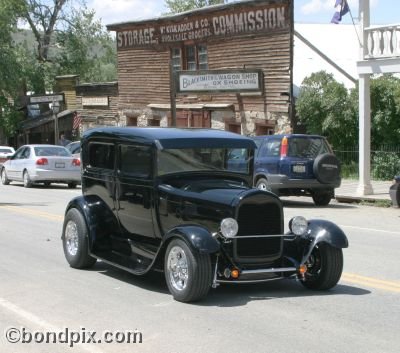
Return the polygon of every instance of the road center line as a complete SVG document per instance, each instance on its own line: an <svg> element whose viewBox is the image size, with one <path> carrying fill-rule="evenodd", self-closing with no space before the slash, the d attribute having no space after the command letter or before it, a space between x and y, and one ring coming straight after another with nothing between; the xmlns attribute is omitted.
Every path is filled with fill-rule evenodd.
<svg viewBox="0 0 400 353"><path fill-rule="evenodd" d="M389 281L368 277L363 276L351 273L343 273L341 279L342 280L348 282L367 286L388 291L400 293L400 282Z"/></svg>
<svg viewBox="0 0 400 353"><path fill-rule="evenodd" d="M45 218L56 221L62 221L64 217L59 215L53 214L46 212L32 209L22 208L19 206L0 206L0 208L9 210L15 212L25 214L42 217Z"/></svg>

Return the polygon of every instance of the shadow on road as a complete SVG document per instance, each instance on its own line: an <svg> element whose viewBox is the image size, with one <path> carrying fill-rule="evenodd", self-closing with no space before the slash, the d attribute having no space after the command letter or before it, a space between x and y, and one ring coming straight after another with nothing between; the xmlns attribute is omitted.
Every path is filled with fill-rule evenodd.
<svg viewBox="0 0 400 353"><path fill-rule="evenodd" d="M357 296L370 294L371 292L362 288L340 284L328 291L315 291L309 290L304 287L297 280L278 280L259 284L245 284L237 285L231 284L221 285L216 289L210 289L208 296L200 302L191 303L191 305L207 306L228 307L244 306L253 301L260 301L292 298L331 296L346 295ZM164 274L160 272L151 272L144 276L136 276L125 271L113 267L105 263L98 262L91 270L124 282L141 288L147 291L157 292L170 296L168 289L165 282Z"/></svg>

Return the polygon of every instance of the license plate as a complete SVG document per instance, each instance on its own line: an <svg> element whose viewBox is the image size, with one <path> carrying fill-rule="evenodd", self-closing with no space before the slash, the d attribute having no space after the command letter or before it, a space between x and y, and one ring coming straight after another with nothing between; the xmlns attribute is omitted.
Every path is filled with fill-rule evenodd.
<svg viewBox="0 0 400 353"><path fill-rule="evenodd" d="M58 168L65 168L65 163L55 163L55 167Z"/></svg>
<svg viewBox="0 0 400 353"><path fill-rule="evenodd" d="M296 173L305 173L306 171L306 166L304 165L294 165L292 168L293 172Z"/></svg>

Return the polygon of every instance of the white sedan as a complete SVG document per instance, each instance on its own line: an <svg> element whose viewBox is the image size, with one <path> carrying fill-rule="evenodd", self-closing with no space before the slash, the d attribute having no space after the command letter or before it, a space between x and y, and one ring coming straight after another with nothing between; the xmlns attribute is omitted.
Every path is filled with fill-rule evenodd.
<svg viewBox="0 0 400 353"><path fill-rule="evenodd" d="M15 152L15 151L13 147L5 146L0 146L0 165L4 163L7 159L8 157L12 156Z"/></svg>
<svg viewBox="0 0 400 353"><path fill-rule="evenodd" d="M25 187L31 187L33 183L43 183L47 186L52 183L67 183L69 188L74 188L81 182L80 161L78 158L74 158L68 150L62 146L37 144L33 145L25 145L19 148L12 157L7 160L1 168L1 181L3 185L7 185L12 181L22 181Z"/></svg>

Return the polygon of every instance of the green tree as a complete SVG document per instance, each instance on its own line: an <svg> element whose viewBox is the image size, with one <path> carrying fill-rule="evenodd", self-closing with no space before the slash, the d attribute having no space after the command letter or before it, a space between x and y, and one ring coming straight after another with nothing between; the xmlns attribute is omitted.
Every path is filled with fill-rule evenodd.
<svg viewBox="0 0 400 353"><path fill-rule="evenodd" d="M300 93L296 103L296 109L300 121L306 126L307 132L326 136L333 146L353 145L358 140L358 122L357 118L358 110L351 101L349 92L343 84L337 82L332 75L324 71L320 71L312 74L304 80L300 89Z"/></svg>
<svg viewBox="0 0 400 353"><path fill-rule="evenodd" d="M15 134L21 115L14 107L14 102L20 93L23 82L24 74L20 51L13 41L12 35L17 29L18 16L23 13L25 4L23 0L0 0L0 127L7 136Z"/></svg>
<svg viewBox="0 0 400 353"><path fill-rule="evenodd" d="M371 140L373 146L378 146L388 144L398 145L400 138L400 79L391 75L383 75L371 80Z"/></svg>
<svg viewBox="0 0 400 353"><path fill-rule="evenodd" d="M59 67L58 74L69 74L73 73L79 75L81 80L85 82L90 82L111 81L116 79L117 75L116 50L116 46L114 41L102 25L101 22L94 19L95 11L83 8L78 11L72 11L68 27L63 31L57 34L57 41L56 45L58 49L56 56Z"/></svg>
<svg viewBox="0 0 400 353"><path fill-rule="evenodd" d="M178 13L187 11L212 5L221 4L223 4L227 1L223 0L165 0L165 4L168 9L169 9L170 13Z"/></svg>

